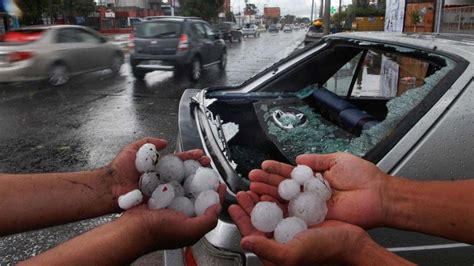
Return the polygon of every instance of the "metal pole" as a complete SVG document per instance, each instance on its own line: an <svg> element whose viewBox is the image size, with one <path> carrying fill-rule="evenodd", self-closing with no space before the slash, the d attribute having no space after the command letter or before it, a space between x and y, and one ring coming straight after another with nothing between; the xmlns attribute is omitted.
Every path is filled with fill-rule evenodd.
<svg viewBox="0 0 474 266"><path fill-rule="evenodd" d="M323 35L329 35L330 31L330 0L325 0L324 13L324 21L323 25L324 29Z"/></svg>
<svg viewBox="0 0 474 266"><path fill-rule="evenodd" d="M463 9L459 8L459 13L458 24L458 28L457 33L459 33L461 25L462 10Z"/></svg>
<svg viewBox="0 0 474 266"><path fill-rule="evenodd" d="M440 33L440 31L442 20L442 14L443 0L437 0L436 3L436 11L437 11L435 23L435 31L436 33Z"/></svg>
<svg viewBox="0 0 474 266"><path fill-rule="evenodd" d="M319 14L319 18L323 18L323 6L324 0L320 0L320 5Z"/></svg>
<svg viewBox="0 0 474 266"><path fill-rule="evenodd" d="M314 7L314 0L312 0L311 13L311 24L313 21Z"/></svg>

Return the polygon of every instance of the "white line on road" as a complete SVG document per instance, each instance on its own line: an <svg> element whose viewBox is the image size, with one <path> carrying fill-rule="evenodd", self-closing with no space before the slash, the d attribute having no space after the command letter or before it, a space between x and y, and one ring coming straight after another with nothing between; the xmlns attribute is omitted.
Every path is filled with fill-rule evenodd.
<svg viewBox="0 0 474 266"><path fill-rule="evenodd" d="M458 243L456 244L452 244L432 245L419 246L407 247L402 247L388 248L389 251L394 252L404 252L409 251L426 250L443 249L454 248L467 247L472 246L468 244Z"/></svg>

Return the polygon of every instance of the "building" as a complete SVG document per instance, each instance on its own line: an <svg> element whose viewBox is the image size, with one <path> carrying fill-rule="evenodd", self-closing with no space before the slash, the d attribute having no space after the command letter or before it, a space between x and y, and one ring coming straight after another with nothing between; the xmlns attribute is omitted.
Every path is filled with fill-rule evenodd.
<svg viewBox="0 0 474 266"><path fill-rule="evenodd" d="M267 18L279 18L281 16L281 12L280 7L264 7L264 17Z"/></svg>

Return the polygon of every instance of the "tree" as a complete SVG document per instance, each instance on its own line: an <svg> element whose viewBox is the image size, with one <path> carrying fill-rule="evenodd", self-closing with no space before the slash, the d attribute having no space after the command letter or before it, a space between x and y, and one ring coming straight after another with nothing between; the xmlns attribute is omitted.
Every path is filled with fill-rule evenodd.
<svg viewBox="0 0 474 266"><path fill-rule="evenodd" d="M20 7L24 13L24 15L21 19L21 23L26 25L43 24L42 17L49 17L53 23L59 14L63 13L67 23L74 23L75 21L74 16L82 16L86 17L96 9L96 5L94 0L24 0L20 2Z"/></svg>
<svg viewBox="0 0 474 266"><path fill-rule="evenodd" d="M193 16L200 17L207 21L216 21L218 17L219 12L222 8L225 0L185 0L180 2L182 6L182 15L187 16Z"/></svg>
<svg viewBox="0 0 474 266"><path fill-rule="evenodd" d="M255 4L250 3L246 3L245 11L244 9L245 14L256 15L258 12L259 11Z"/></svg>

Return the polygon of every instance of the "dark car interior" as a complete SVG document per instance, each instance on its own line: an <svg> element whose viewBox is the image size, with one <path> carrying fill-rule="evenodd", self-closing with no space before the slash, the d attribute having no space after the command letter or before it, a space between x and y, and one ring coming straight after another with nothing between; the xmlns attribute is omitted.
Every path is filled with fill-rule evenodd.
<svg viewBox="0 0 474 266"><path fill-rule="evenodd" d="M426 53L406 51L400 52L392 47L345 45L337 44L317 54L258 88L254 92L238 94L228 94L217 91L207 93L206 97L219 99L207 108L212 112L219 115L223 122L233 122L238 124L240 130L235 137L227 141L229 158L237 164L236 172L245 178L251 169L259 168L262 161L272 159L294 164L295 155L309 152L324 153L352 150L360 151L358 155L363 156L376 144L366 144L358 140L372 136L368 132L386 119L389 112L388 104L391 100L402 96L405 92L423 87L426 79L445 66L447 62ZM383 74L385 68L398 71L398 79L394 81L389 79L386 84L396 84L388 93L379 88L379 84L374 85L373 79ZM377 140L387 137L383 135L376 138ZM366 85L371 89L364 91ZM381 59L389 62L380 63ZM380 84L385 81L380 77ZM397 126L392 121L391 126ZM380 90L374 92L373 88Z"/></svg>

